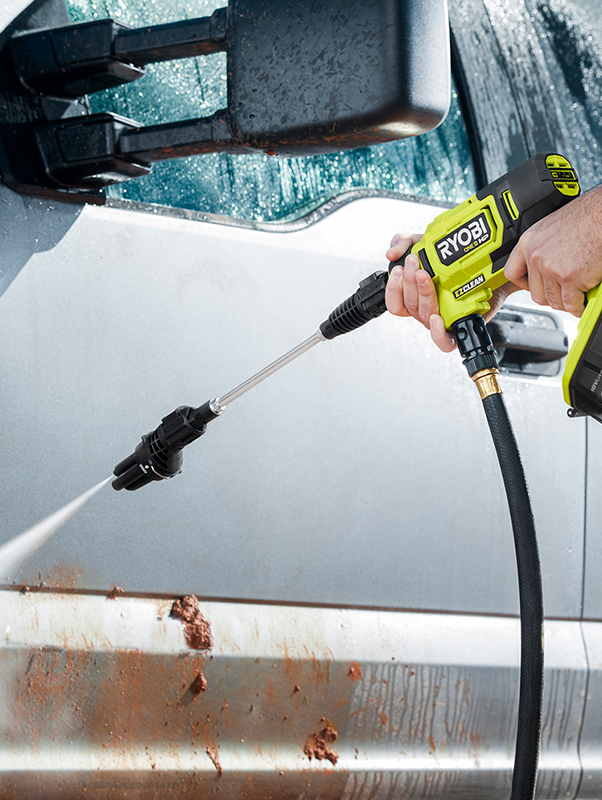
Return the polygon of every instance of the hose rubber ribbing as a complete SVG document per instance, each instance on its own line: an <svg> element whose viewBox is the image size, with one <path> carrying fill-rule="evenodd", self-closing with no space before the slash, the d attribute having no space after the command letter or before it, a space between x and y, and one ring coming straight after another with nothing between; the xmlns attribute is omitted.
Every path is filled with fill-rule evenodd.
<svg viewBox="0 0 602 800"><path fill-rule="evenodd" d="M543 612L543 598L540 562L534 522L524 471L502 394L493 394L483 399L483 405L497 454L506 491L514 536L518 572L521 630L521 656L518 724L511 800L532 800L535 792L538 766L544 681Z"/></svg>

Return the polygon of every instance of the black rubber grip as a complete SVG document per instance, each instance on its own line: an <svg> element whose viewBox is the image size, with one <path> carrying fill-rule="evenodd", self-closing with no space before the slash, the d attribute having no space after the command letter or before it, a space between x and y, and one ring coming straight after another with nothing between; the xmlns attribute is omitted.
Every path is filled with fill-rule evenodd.
<svg viewBox="0 0 602 800"><path fill-rule="evenodd" d="M362 281L359 285L358 290L339 305L320 326L320 330L326 339L332 339L340 335L351 332L384 313L386 309L385 300L386 285L388 280L388 273L380 270Z"/></svg>

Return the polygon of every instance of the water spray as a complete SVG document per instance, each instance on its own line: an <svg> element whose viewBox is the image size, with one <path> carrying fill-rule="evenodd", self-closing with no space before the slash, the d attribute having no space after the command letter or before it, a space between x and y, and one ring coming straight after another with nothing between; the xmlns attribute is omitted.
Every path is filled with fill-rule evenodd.
<svg viewBox="0 0 602 800"><path fill-rule="evenodd" d="M59 530L95 495L114 477L110 476L82 494L77 498L0 547L0 575L7 575L20 569L31 556Z"/></svg>

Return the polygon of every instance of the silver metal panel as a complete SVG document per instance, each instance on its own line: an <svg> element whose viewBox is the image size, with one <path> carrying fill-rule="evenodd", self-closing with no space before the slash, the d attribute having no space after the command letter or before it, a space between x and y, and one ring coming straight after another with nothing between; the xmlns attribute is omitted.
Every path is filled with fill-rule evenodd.
<svg viewBox="0 0 602 800"><path fill-rule="evenodd" d="M602 619L602 584L600 578L602 571L602 539L601 535L602 505L601 493L599 489L602 479L602 425L593 420L588 420L587 483L586 553L584 572L584 594L583 617L590 619Z"/></svg>
<svg viewBox="0 0 602 800"><path fill-rule="evenodd" d="M211 626L214 647L203 653L188 648L181 622L169 616L173 599L39 592L0 592L0 743L0 791L3 797L42 795L46 798L117 798L185 796L188 791L220 792L220 797L341 798L507 798L509 790L514 747L519 647L519 622L511 618L364 611L210 602L200 601L200 611ZM538 798L574 797L581 768L576 752L586 679L586 662L578 623L548 622L546 626L546 693ZM307 749L326 725L333 733L327 758L308 760ZM206 689L195 694L192 687L200 671L206 679Z"/></svg>
<svg viewBox="0 0 602 800"><path fill-rule="evenodd" d="M229 407L184 454L184 472L176 478L132 494L105 489L11 581L105 589L116 583L129 591L201 594L205 596L458 611L516 613L517 593L512 537L500 475L478 396L457 357L438 353L419 324L386 316L346 337L322 344ZM309 227L281 233L111 208L86 207L73 223L73 211L30 200L32 223L47 244L30 258L0 299L1 372L0 393L2 539L7 540L100 480L174 407L219 396L311 334L334 307L356 289L359 280L384 265L382 253L395 229L421 230L439 209L399 200L366 197L344 206ZM567 420L558 379L526 380L508 377L502 381L531 487L541 544L547 616L572 617L580 613L583 521L584 424ZM22 256L12 247L14 219L2 218L8 237L2 263L10 271ZM2 209L24 202L4 189Z"/></svg>
<svg viewBox="0 0 602 800"><path fill-rule="evenodd" d="M583 775L578 796L578 800L598 800L602 795L602 624L588 621L582 623L583 636L589 664L589 675L585 713L580 740L580 753L583 770Z"/></svg>

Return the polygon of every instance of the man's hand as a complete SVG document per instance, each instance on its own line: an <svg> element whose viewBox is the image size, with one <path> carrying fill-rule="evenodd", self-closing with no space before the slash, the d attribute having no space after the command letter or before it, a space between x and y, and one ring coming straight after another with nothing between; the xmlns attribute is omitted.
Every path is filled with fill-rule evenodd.
<svg viewBox="0 0 602 800"><path fill-rule="evenodd" d="M428 329L435 344L444 352L450 352L457 347L452 335L446 331L443 320L439 313L439 306L436 291L430 275L420 267L418 257L412 254L407 257L404 267L395 267L388 281L385 298L388 311L397 316L411 316L418 320ZM396 234L393 238L391 244L385 255L389 261L395 261L402 257L408 249L422 238L422 234L408 235ZM511 283L507 283L494 291L490 304L490 310L485 316L486 321L492 318L502 305L508 296L522 287Z"/></svg>
<svg viewBox="0 0 602 800"><path fill-rule="evenodd" d="M504 271L507 278L521 288L528 290L536 303L581 316L584 309L585 292L599 284L602 279L602 185L573 200L533 225L522 236L508 259Z"/></svg>

